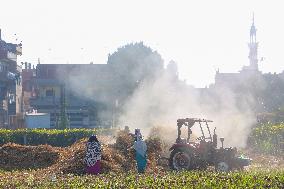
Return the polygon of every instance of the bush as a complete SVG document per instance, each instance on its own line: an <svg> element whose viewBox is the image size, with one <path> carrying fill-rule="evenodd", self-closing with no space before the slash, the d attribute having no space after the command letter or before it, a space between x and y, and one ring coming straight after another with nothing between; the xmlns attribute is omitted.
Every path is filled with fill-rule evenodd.
<svg viewBox="0 0 284 189"><path fill-rule="evenodd" d="M18 144L27 145L36 145L47 144L52 146L63 147L69 146L75 142L76 141L83 138L91 136L93 134L98 134L111 132L111 130L109 129L101 129L97 130L93 129L68 129L62 130L50 129L52 130L46 129L22 129L16 130L0 129L0 145L2 145L9 142Z"/></svg>
<svg viewBox="0 0 284 189"><path fill-rule="evenodd" d="M275 124L277 125L272 124L268 124L260 125L254 128L253 129L250 135L249 140L249 145L258 151L261 152L272 154L282 154L284 151L284 125L283 123L281 124Z"/></svg>

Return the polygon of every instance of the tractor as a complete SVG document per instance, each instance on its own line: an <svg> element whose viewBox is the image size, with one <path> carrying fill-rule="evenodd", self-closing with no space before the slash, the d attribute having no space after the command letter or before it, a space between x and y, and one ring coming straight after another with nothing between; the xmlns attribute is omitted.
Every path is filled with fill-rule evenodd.
<svg viewBox="0 0 284 189"><path fill-rule="evenodd" d="M237 148L224 148L223 143L225 138L220 138L222 144L218 150L217 146L217 142L216 127L212 136L208 123L212 122L214 121L204 119L190 118L186 118L184 119L178 119L177 124L178 136L174 145L168 150L171 151L169 160L168 158L170 168L174 170L189 170L198 169L205 170L209 166L214 166L216 171L227 172L235 169L240 170L249 165L252 159L237 156ZM202 136L198 137L196 142L190 142L192 132L191 128L196 124L194 123L198 123L202 134ZM185 139L181 138L181 130L182 126L187 127L187 138ZM204 133L207 129L207 138Z"/></svg>

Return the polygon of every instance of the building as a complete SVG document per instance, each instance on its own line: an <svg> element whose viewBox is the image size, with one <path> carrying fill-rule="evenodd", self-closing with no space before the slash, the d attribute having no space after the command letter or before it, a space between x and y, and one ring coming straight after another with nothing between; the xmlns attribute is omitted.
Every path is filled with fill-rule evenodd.
<svg viewBox="0 0 284 189"><path fill-rule="evenodd" d="M47 113L37 113L35 110L34 112L28 113L25 114L25 123L26 127L30 129L39 128L46 128L46 129L50 128L50 115Z"/></svg>
<svg viewBox="0 0 284 189"><path fill-rule="evenodd" d="M219 70L216 72L215 79L215 86L218 87L227 87L233 89L248 82L249 80L253 80L260 79L261 76L262 78L262 73L259 71L258 66L258 43L256 39L256 28L254 24L254 17L253 15L252 24L250 30L250 39L248 44L249 50L249 57L248 55L249 61L249 65L247 66L243 66L242 70L237 73L220 73Z"/></svg>
<svg viewBox="0 0 284 189"><path fill-rule="evenodd" d="M216 73L215 78L215 82L210 88L210 92L214 91L229 90L234 93L239 100L238 102L241 102L240 99L250 98L247 103L252 103L248 105L256 112L275 112L284 110L284 71L278 74L264 73L260 72L258 66L259 61L258 56L258 47L259 43L257 42L256 33L256 29L253 16L252 24L250 28L249 37L249 41L248 45L249 49L249 65L244 67L237 73L220 73L219 70ZM263 60L263 58L260 59Z"/></svg>
<svg viewBox="0 0 284 189"><path fill-rule="evenodd" d="M21 66L17 65L17 56L22 54L22 44L18 44L8 43L3 40L1 36L1 29L0 32L0 127L11 128L23 127L22 101L22 89L21 70L22 72Z"/></svg>
<svg viewBox="0 0 284 189"><path fill-rule="evenodd" d="M22 70L22 82L23 106L23 112L28 112L32 111L32 107L30 105L30 98L35 96L33 85L33 78L34 78L36 73L36 69L30 65L32 64L30 63L24 62L20 63L24 66Z"/></svg>
<svg viewBox="0 0 284 189"><path fill-rule="evenodd" d="M25 91L30 91L29 106L41 113L50 113L50 128L59 128L63 118L66 119L67 127L74 128L85 128L106 126L110 126L111 122L111 108L106 107L108 103L107 86L111 81L111 76L109 68L107 64L38 64L35 70L31 69L30 72L33 74L27 74L26 79L27 83ZM97 115L104 111L105 117ZM28 79L28 76L32 76L32 79ZM28 83L31 83L30 88Z"/></svg>

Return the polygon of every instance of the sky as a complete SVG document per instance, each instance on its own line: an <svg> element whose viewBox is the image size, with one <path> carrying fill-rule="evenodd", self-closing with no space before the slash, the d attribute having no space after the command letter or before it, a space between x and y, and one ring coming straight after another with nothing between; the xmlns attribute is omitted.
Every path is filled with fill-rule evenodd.
<svg viewBox="0 0 284 189"><path fill-rule="evenodd" d="M249 65L248 54L249 50L247 44L249 40L249 30L252 23L252 14L255 14L255 25L257 29L257 39L259 43L259 59L264 56L264 61L259 62L259 68L263 73L272 72L280 73L284 68L284 59L282 47L284 43L283 1L272 0L268 1L263 0L201 0L197 1L185 0L118 0L35 0L0 0L0 27L2 31L2 39L8 42L18 43L22 40L23 48L23 55L18 58L18 62L29 62L36 65L39 57L41 64L69 63L84 64L92 62L96 64L106 64L108 55L112 53L119 47L129 43L142 41L148 46L160 53L166 65L171 59L178 63L180 78L195 87L204 87L214 82L215 73L218 68L222 72L237 72L245 65Z"/></svg>

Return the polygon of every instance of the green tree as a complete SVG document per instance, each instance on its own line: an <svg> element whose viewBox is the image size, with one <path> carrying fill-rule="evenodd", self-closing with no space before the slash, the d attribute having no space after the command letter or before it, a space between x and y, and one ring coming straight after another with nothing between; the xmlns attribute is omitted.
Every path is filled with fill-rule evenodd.
<svg viewBox="0 0 284 189"><path fill-rule="evenodd" d="M67 103L66 102L65 85L63 85L65 84L61 85L61 97L60 99L61 103L60 112L60 116L58 122L58 129L63 129L70 128L70 125L67 113L66 112Z"/></svg>
<svg viewBox="0 0 284 189"><path fill-rule="evenodd" d="M144 45L142 41L139 43L131 43L117 49L117 51L110 55L109 55L107 63L112 67L113 71L113 81L112 92L116 97L120 96L121 98L125 98L130 95L135 89L143 80L147 80L154 79L159 73L163 71L163 61L161 57L157 52L152 50L151 48Z"/></svg>

